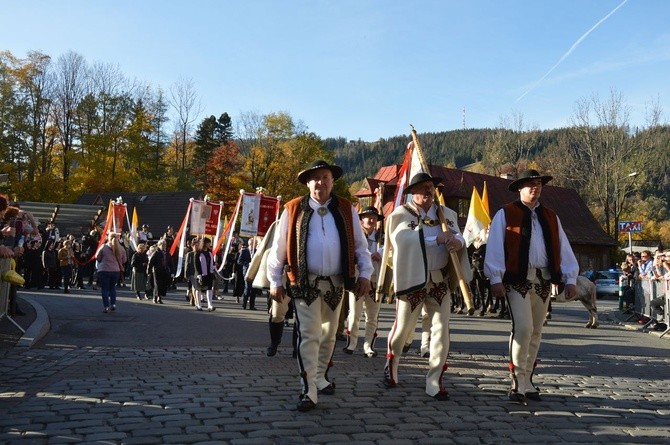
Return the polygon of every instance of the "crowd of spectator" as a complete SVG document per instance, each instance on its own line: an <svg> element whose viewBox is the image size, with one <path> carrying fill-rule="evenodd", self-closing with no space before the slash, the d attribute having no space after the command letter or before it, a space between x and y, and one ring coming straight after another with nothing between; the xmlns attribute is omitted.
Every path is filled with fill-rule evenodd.
<svg viewBox="0 0 670 445"><path fill-rule="evenodd" d="M104 311L108 312L116 309L114 288L123 287L128 283L138 300L150 300L161 305L168 291L176 289L175 274L177 270L178 254L170 255L170 250L175 240L173 227L169 226L160 237L155 239L147 224L143 225L133 241L129 232L108 235L103 246L108 245L115 252L113 262L110 256L105 260L100 257L100 242L104 227L96 225L83 235L61 234L56 224L51 221L41 226L31 213L11 204L6 196L0 194L0 256L15 258L16 270L25 280L23 288L38 291L45 289L69 294L74 289L82 290L86 289L95 290L104 285L102 292ZM210 278L202 279L203 273L197 273L195 261L201 258L204 246L211 251L211 244L203 243L202 238L187 236L187 246L192 247L193 253L184 258L182 277L187 284L187 299L191 299L191 292L198 297L198 302L191 301L196 307L200 307L200 298L207 300L207 308L213 310L212 299L221 299L230 287L237 302L244 298L244 308L254 309L256 291L244 282L244 274L250 257L249 244L234 233L224 262L222 252L212 256L213 267L218 269L223 260L224 264L222 273L211 273ZM10 297L9 315L24 315L15 304L15 291ZM115 283L109 283L109 267L119 271L112 275ZM211 275L215 277L210 284Z"/></svg>
<svg viewBox="0 0 670 445"><path fill-rule="evenodd" d="M647 250L632 253L627 256L625 262L621 265L627 284L624 291L624 300L627 306L637 310L643 305L642 301L649 301L651 317L641 317L640 322L661 331L668 328L661 320L665 313L666 294L670 291L670 248L663 251L659 249L654 252Z"/></svg>

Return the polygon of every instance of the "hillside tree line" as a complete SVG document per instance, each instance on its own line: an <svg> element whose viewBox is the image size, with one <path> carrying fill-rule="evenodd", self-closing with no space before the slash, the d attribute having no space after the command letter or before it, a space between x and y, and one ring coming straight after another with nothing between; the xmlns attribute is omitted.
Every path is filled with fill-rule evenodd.
<svg viewBox="0 0 670 445"><path fill-rule="evenodd" d="M337 192L346 195L357 190L363 179L374 175L380 167L401 163L409 138L409 124L405 134L369 142L341 137L323 139L308 130L308 126L285 111L265 113L242 112L235 123L227 112L203 117L195 84L183 77L166 89L127 77L114 65L89 62L73 51L55 58L34 51L21 59L6 51L0 53L0 155L4 161L0 167L0 190L14 199L25 201L73 202L85 191L163 191L186 190L201 191L232 206L241 189L282 196L284 202L307 191L294 180L301 168L316 158L333 160L345 170L345 177L337 185ZM579 99L568 126L544 131L527 125L525 115L502 116L496 128L470 129L423 133L417 125L428 163L495 175L512 174L531 166L556 177L551 184L576 188L609 235L617 237L617 223L623 219L643 220L645 231L641 237L660 240L670 246L670 127L662 122L662 112L656 103L649 106L645 126L632 127L629 108L621 94L613 89L607 98L593 97Z"/></svg>

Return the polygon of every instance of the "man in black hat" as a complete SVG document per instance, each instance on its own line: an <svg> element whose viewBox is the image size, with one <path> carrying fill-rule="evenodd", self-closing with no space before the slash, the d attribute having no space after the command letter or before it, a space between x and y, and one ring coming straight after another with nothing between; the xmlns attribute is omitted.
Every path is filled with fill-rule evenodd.
<svg viewBox="0 0 670 445"><path fill-rule="evenodd" d="M383 251L383 241L382 232L377 227L379 222L383 220L383 216L372 206L367 206L359 215L360 223L366 238L374 269L371 279L371 289L369 295L357 295L352 292L348 292L349 303L348 326L346 331L347 337L347 343L343 350L346 354L353 354L358 342L359 321L364 310L365 312L365 331L363 351L367 358L375 357L377 353L374 349L374 343L377 336L378 316L380 308L380 302L375 299L375 288L381 265L381 255Z"/></svg>
<svg viewBox="0 0 670 445"><path fill-rule="evenodd" d="M414 331L419 316L423 307L431 323L430 334L429 370L426 377L425 393L439 401L448 400L448 393L441 381L447 366L446 360L449 347L450 292L457 288L457 276L454 269L459 266L467 282L472 278L464 240L457 223L457 215L452 209L434 203L435 188L441 181L425 173L417 173L403 192L412 195L411 201L396 208L388 218L386 226L385 259L390 248L393 252L393 278L396 301L396 319L389 334L387 358L383 383L388 388L396 387L398 380L398 365L406 340ZM449 230L443 231L438 212L442 213ZM450 259L450 252L456 252L459 259L459 264L453 264Z"/></svg>
<svg viewBox="0 0 670 445"><path fill-rule="evenodd" d="M138 233L138 242L141 243L147 243L147 245L149 245L153 244L153 236L151 232L149 231L149 227L147 224L143 224L140 231Z"/></svg>
<svg viewBox="0 0 670 445"><path fill-rule="evenodd" d="M556 213L538 202L544 185L553 177L540 175L536 170L526 170L508 186L510 191L519 193L519 200L506 205L496 213L491 223L483 272L490 279L492 296L496 298L507 298L512 325L509 366L512 382L509 399L514 402L524 404L529 400L540 401L540 395L532 380L548 305L550 301L551 287L566 282L565 293L567 301L576 297L576 282L579 266Z"/></svg>
<svg viewBox="0 0 670 445"><path fill-rule="evenodd" d="M297 359L303 388L297 407L299 411L311 411L318 402L318 394L333 394L336 386L329 381L327 373L330 366L336 339L337 325L343 297L343 290L353 291L358 295L367 295L370 290L370 278L373 268L366 240L351 202L332 193L334 183L342 174L342 168L320 160L314 162L298 175L298 180L309 188L309 194L287 202L278 224L268 259L268 278L270 282L270 294L274 301L281 302L286 296L284 285L284 268L288 265L287 275L293 298L298 329Z"/></svg>

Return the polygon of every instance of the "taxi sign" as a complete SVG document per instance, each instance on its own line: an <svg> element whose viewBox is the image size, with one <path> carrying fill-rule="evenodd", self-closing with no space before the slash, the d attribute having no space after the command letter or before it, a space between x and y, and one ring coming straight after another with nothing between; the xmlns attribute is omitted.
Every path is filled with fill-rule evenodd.
<svg viewBox="0 0 670 445"><path fill-rule="evenodd" d="M628 232L628 233L633 232L641 232L642 230L642 222L640 221L620 221L618 224L619 232L625 233Z"/></svg>

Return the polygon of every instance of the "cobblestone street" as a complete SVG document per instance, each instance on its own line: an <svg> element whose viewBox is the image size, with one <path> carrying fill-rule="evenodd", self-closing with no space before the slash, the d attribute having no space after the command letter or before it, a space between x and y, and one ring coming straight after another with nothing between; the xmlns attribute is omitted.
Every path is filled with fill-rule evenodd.
<svg viewBox="0 0 670 445"><path fill-rule="evenodd" d="M524 406L511 404L507 399L508 379L503 335L509 321L454 315L452 321L452 345L445 385L452 399L439 403L423 393L426 363L413 349L402 359L398 387L386 390L381 383L385 357L366 358L360 353L350 356L339 353L343 343L338 342L331 374L337 386L334 396L321 396L316 410L301 414L295 409L299 388L295 363L290 351L290 333L286 333L278 356L265 357L266 327L262 311L246 322L249 335L258 337L258 346L211 345L170 347L57 345L44 342L31 349L13 348L0 358L3 377L0 389L0 442L16 444L95 443L153 444L157 443L278 443L384 443L487 444L546 443L665 444L670 436L670 390L668 340L631 330L607 321L601 313L601 328L587 331L571 312L545 329L548 352L541 352L535 383L541 387L543 401ZM581 347L561 346L561 337L579 329ZM227 309L224 301L217 321L222 324L237 308ZM602 347L616 340L619 354L603 353ZM647 348L643 349L620 343L640 338ZM384 305L382 317L388 327L392 308ZM488 345L485 335L494 335L499 346ZM482 335L483 343L472 339Z"/></svg>

